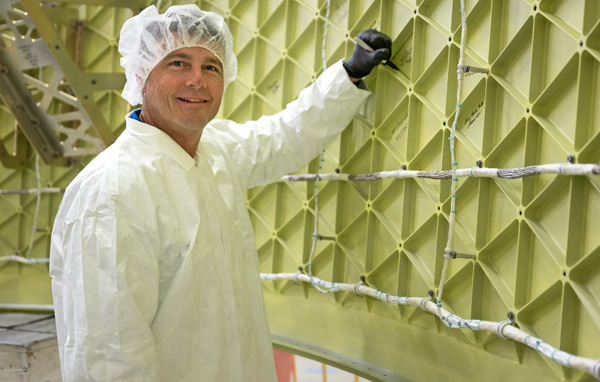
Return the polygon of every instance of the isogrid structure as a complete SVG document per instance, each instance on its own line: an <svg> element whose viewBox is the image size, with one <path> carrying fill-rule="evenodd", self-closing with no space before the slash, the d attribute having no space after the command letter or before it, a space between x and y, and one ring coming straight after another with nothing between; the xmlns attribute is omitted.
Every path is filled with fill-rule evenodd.
<svg viewBox="0 0 600 382"><path fill-rule="evenodd" d="M400 72L381 65L365 79L373 94L347 129L310 165L274 184L247 191L248 207L255 231L261 269L264 289L271 330L278 346L333 363L375 380L547 380L588 381L598 372L600 353L600 180L600 126L597 113L600 105L600 7L595 0L463 0L332 0L251 0L220 2L199 1L200 7L223 15L231 29L239 65L239 77L227 90L220 116L241 122L279 111L320 74L325 67L352 54L356 34L373 27L393 38L392 58ZM0 168L0 189L12 191L31 189L32 193L0 193L0 256L47 258L50 231L61 193L36 193L37 188L63 189L89 159L68 168L41 163L36 177L36 156L30 149L25 171ZM144 4L93 0L94 5L55 3L77 21L84 40L75 58L87 72L122 72L116 47L120 25ZM52 304L46 264L0 263L0 303ZM116 135L122 130L127 107L116 88L93 92L93 98ZM14 119L0 104L0 136L6 148L16 144ZM66 42L77 34L72 24L46 8ZM182 1L161 1L160 11ZM459 68L464 26L468 31ZM32 70L31 75L43 81L45 72ZM315 202L316 173L320 173L316 206ZM583 368L571 355L586 358ZM318 228L315 232L315 211L318 206Z"/></svg>

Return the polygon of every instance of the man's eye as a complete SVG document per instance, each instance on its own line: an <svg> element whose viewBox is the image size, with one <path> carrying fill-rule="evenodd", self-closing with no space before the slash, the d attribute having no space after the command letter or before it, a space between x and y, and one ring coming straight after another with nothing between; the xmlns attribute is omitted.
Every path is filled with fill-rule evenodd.
<svg viewBox="0 0 600 382"><path fill-rule="evenodd" d="M219 68L213 65L207 65L206 68L208 70L218 72L219 70Z"/></svg>
<svg viewBox="0 0 600 382"><path fill-rule="evenodd" d="M181 61L174 61L170 64L173 66L179 67L183 66L183 62Z"/></svg>

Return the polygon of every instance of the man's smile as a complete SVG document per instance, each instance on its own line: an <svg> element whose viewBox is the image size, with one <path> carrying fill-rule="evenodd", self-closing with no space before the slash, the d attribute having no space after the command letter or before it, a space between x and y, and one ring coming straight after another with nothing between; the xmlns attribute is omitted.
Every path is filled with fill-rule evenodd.
<svg viewBox="0 0 600 382"><path fill-rule="evenodd" d="M177 97L178 100L190 103L203 103L208 102L208 100L202 99L193 98L181 97Z"/></svg>

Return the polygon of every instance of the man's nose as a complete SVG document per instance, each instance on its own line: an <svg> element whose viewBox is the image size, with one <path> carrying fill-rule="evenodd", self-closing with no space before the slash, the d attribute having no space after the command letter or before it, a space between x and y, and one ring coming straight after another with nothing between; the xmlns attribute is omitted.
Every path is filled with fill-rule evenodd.
<svg viewBox="0 0 600 382"><path fill-rule="evenodd" d="M189 76L186 80L186 86L192 87L195 88L205 88L206 86L206 79L203 72L201 67L197 68L192 68L192 70L190 70Z"/></svg>

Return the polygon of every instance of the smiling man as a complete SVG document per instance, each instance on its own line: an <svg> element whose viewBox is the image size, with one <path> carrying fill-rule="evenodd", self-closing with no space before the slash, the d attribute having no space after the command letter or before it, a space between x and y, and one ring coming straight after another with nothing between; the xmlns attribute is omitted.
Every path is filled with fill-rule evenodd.
<svg viewBox="0 0 600 382"><path fill-rule="evenodd" d="M227 85L236 78L237 66L231 35L221 16L199 10L196 5L172 6L161 16L153 5L123 24L119 47L127 80L122 96L132 105L143 104L126 117L126 129L116 142L95 158L67 188L52 233L51 272L63 381L258 381L276 381L272 351L262 295L255 241L242 190L268 183L305 165L347 126L369 93L359 79L381 61L390 57L391 40L377 31L361 32L360 37L376 50L372 53L357 47L350 60L334 64L280 113L242 124L215 118Z"/></svg>
<svg viewBox="0 0 600 382"><path fill-rule="evenodd" d="M215 116L219 109L224 89L223 66L218 58L210 51L202 47L180 48L167 55L151 72L143 88L143 104L148 106L143 109L140 117L143 122L159 128L176 141L190 156L194 158L203 129Z"/></svg>

